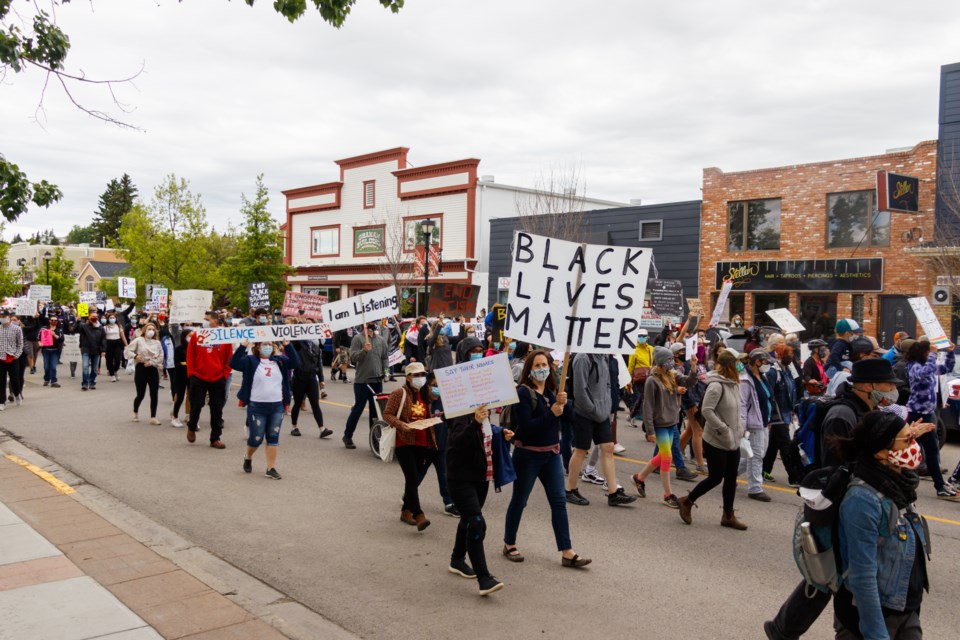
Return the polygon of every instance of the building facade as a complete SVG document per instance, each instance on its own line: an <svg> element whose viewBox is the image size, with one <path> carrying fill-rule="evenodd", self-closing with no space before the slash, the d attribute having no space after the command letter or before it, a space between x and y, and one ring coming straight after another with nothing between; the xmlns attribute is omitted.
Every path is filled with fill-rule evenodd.
<svg viewBox="0 0 960 640"><path fill-rule="evenodd" d="M46 245L40 244L32 245L25 242L10 245L7 255L7 268L20 275L25 286L29 286L36 277L42 276L45 265L45 259L54 255L57 249L63 249L65 259L73 261L72 276L77 279L89 262L94 261L109 263L119 263L125 261L115 250L87 245Z"/></svg>
<svg viewBox="0 0 960 640"><path fill-rule="evenodd" d="M724 280L732 280L733 286L723 319L740 314L747 325L773 323L764 315L767 309L788 308L811 331L818 317L856 319L883 344L890 345L895 332L903 329L916 336L918 328L907 297L931 296L932 279L924 262L907 251L933 239L936 193L937 141L924 141L911 148L868 157L727 173L717 168L704 169L701 238L700 300L712 309ZM918 209L914 214L878 209L878 174L881 170L918 178Z"/></svg>

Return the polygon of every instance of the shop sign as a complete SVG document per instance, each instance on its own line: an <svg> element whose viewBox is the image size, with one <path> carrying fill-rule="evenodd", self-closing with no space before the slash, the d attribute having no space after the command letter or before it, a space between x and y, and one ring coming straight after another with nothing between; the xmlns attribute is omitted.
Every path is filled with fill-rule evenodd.
<svg viewBox="0 0 960 640"><path fill-rule="evenodd" d="M734 291L792 291L837 292L844 291L867 292L880 292L883 287L883 258L863 258L859 259L757 261L732 261L716 263L716 277L715 286L718 291L726 280L732 281Z"/></svg>
<svg viewBox="0 0 960 640"><path fill-rule="evenodd" d="M919 177L905 176L884 171L879 171L877 175L877 190L878 200L877 207L879 211L891 211L913 213L919 212Z"/></svg>
<svg viewBox="0 0 960 640"><path fill-rule="evenodd" d="M358 228L354 229L354 247L353 251L355 255L382 255L385 251L385 229L382 225L376 227Z"/></svg>

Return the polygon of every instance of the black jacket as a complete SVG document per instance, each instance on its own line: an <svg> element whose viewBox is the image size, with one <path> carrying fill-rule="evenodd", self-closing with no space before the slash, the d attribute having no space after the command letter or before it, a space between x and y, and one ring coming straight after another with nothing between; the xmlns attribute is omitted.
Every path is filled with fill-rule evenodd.
<svg viewBox="0 0 960 640"><path fill-rule="evenodd" d="M24 342L37 342L39 338L39 331L40 327L37 318L25 316L20 318L21 325L23 333Z"/></svg>
<svg viewBox="0 0 960 640"><path fill-rule="evenodd" d="M106 351L106 341L105 332L101 323L95 327L88 322L83 322L78 324L77 331L80 336L80 347L82 353L94 354L98 355Z"/></svg>
<svg viewBox="0 0 960 640"><path fill-rule="evenodd" d="M318 341L314 340L305 340L301 341L295 341L292 343L301 361L294 371L294 377L304 377L317 376L320 381L324 381L322 358L322 351Z"/></svg>
<svg viewBox="0 0 960 640"><path fill-rule="evenodd" d="M472 414L446 420L448 431L446 451L446 471L447 478L455 481L478 482L486 481L487 464L483 444L482 425L476 422Z"/></svg>

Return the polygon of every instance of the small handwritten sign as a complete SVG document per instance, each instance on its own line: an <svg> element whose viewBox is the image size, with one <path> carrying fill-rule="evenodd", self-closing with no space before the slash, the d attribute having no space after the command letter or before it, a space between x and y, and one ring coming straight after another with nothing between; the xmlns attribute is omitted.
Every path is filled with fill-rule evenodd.
<svg viewBox="0 0 960 640"><path fill-rule="evenodd" d="M485 406L491 408L514 404L518 402L516 390L506 354L502 353L495 356L466 362L454 366L437 369L435 373L443 401L445 416L449 418L470 414L478 407Z"/></svg>

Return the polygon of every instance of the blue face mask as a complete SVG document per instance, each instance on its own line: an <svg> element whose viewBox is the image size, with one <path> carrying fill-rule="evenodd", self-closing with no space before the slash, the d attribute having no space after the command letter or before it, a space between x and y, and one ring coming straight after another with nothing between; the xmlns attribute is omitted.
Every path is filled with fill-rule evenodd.
<svg viewBox="0 0 960 640"><path fill-rule="evenodd" d="M745 369L743 364L739 362L736 364L736 368L739 373L745 372L744 371Z"/></svg>
<svg viewBox="0 0 960 640"><path fill-rule="evenodd" d="M481 359L484 355L481 353L471 353L470 356L470 360L472 361Z"/></svg>
<svg viewBox="0 0 960 640"><path fill-rule="evenodd" d="M499 342L495 342L494 345L494 349L500 349L500 345L501 346Z"/></svg>
<svg viewBox="0 0 960 640"><path fill-rule="evenodd" d="M267 317L265 316L260 316L259 319L259 323L262 324L266 324L267 322Z"/></svg>
<svg viewBox="0 0 960 640"><path fill-rule="evenodd" d="M541 369L535 369L530 371L530 376L535 380L540 382L544 382L550 375L550 368L543 368Z"/></svg>
<svg viewBox="0 0 960 640"><path fill-rule="evenodd" d="M264 358L268 358L272 356L273 352L273 347L269 345L265 345L260 348L260 355Z"/></svg>
<svg viewBox="0 0 960 640"><path fill-rule="evenodd" d="M638 344L642 345L647 343L647 339L649 339L645 336L639 336L637 342L638 340Z"/></svg>
<svg viewBox="0 0 960 640"><path fill-rule="evenodd" d="M430 390L433 395L437 397L440 397L440 391L438 387L436 386L432 386Z"/></svg>
<svg viewBox="0 0 960 640"><path fill-rule="evenodd" d="M517 343L515 342L511 342L510 344L509 342L508 348L511 350L515 350L517 347Z"/></svg>

